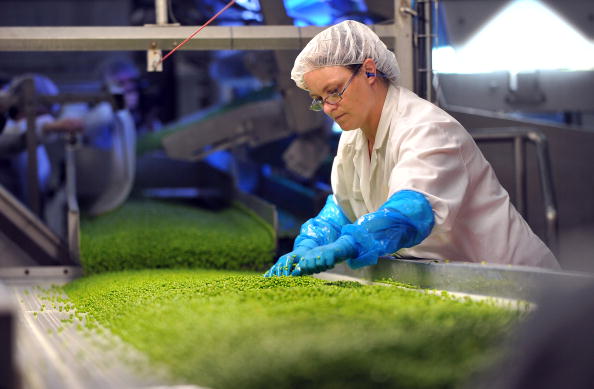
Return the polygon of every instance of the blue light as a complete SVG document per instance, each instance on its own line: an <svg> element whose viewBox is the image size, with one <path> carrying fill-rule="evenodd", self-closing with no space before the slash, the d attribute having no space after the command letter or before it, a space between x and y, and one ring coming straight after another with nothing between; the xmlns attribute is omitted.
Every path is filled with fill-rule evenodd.
<svg viewBox="0 0 594 389"><path fill-rule="evenodd" d="M333 122L332 127L332 132L337 133L341 133L342 131L341 127L335 122Z"/></svg>
<svg viewBox="0 0 594 389"><path fill-rule="evenodd" d="M368 22L365 17L361 20L361 15L368 11L364 0L334 0L330 1L326 0L284 0L285 7L288 15L294 19L294 25L299 26L315 25L318 26L327 26L348 18L356 19L365 22Z"/></svg>
<svg viewBox="0 0 594 389"><path fill-rule="evenodd" d="M236 3L250 11L257 12L261 11L261 7L258 0L236 0Z"/></svg>

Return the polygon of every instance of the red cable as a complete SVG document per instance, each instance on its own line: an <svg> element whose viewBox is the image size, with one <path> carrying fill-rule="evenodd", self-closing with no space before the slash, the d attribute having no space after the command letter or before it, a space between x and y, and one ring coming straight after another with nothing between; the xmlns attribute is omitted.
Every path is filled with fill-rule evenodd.
<svg viewBox="0 0 594 389"><path fill-rule="evenodd" d="M177 50L191 39L214 20L223 12L236 2L234 1L236 0L231 0L227 5L218 12L212 17L204 24L177 46L166 55L158 62L156 66L160 64Z"/></svg>

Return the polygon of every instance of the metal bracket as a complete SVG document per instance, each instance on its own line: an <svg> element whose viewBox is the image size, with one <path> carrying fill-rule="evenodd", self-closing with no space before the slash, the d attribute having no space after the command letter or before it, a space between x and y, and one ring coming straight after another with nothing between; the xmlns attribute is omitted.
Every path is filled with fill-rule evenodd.
<svg viewBox="0 0 594 389"><path fill-rule="evenodd" d="M409 7L400 7L400 12L404 14L408 14L414 17L417 17L418 13L413 9Z"/></svg>
<svg viewBox="0 0 594 389"><path fill-rule="evenodd" d="M158 49L156 44L157 43L153 42L150 49L147 52L147 72L153 72L157 71L159 72L163 71L163 63L161 62L162 58L162 50Z"/></svg>

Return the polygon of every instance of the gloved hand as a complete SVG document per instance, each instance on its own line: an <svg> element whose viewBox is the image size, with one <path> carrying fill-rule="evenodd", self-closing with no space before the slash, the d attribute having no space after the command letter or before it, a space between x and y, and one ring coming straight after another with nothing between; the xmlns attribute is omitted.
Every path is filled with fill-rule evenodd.
<svg viewBox="0 0 594 389"><path fill-rule="evenodd" d="M296 238L293 251L280 257L275 264L263 275L266 277L290 275L301 256L311 249L333 242L340 236L341 227L350 222L336 202L333 195L329 195L324 207L316 217L310 219L301 226L300 233Z"/></svg>
<svg viewBox="0 0 594 389"><path fill-rule="evenodd" d="M296 267L290 274L294 276L298 276L318 273L332 268L338 263L351 258L356 258L358 255L354 239L350 236L342 236L334 242L326 245L316 247L302 254Z"/></svg>
<svg viewBox="0 0 594 389"><path fill-rule="evenodd" d="M286 276L290 275L294 268L294 267L299 261L302 255L306 253L308 249L304 247L300 247L288 253L281 256L277 261L264 275L264 277L282 276Z"/></svg>

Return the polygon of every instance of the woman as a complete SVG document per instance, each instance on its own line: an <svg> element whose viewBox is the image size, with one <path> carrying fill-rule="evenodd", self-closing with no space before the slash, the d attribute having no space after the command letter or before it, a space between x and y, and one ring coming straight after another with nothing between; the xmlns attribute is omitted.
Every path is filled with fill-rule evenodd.
<svg viewBox="0 0 594 389"><path fill-rule="evenodd" d="M281 257L264 276L297 275L311 274L327 270L344 259L354 268L375 264L379 256L396 252L401 257L538 266L556 269L560 267L552 253L534 233L513 206L506 191L500 185L491 167L465 129L454 119L438 107L397 85L399 70L396 59L373 31L363 24L349 20L330 27L314 37L297 57L291 76L299 87L309 92L313 100L311 109L325 112L343 129L333 166L331 178L333 193L318 216L306 222L295 242L293 251Z"/></svg>

